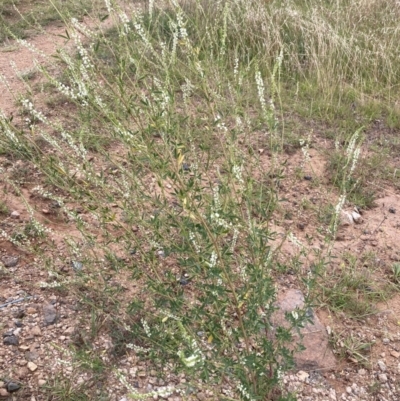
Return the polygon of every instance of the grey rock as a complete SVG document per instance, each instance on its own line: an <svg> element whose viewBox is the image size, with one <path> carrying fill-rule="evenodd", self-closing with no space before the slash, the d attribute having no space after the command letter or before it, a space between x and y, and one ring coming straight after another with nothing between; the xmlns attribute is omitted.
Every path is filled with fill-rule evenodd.
<svg viewBox="0 0 400 401"><path fill-rule="evenodd" d="M10 381L6 384L6 388L9 393L13 393L17 391L21 388L21 384L17 382L11 381Z"/></svg>
<svg viewBox="0 0 400 401"><path fill-rule="evenodd" d="M179 284L183 286L185 286L189 284L190 282L190 278L186 277L181 277L179 280Z"/></svg>
<svg viewBox="0 0 400 401"><path fill-rule="evenodd" d="M158 250L156 253L159 258L165 258L166 256L164 250Z"/></svg>
<svg viewBox="0 0 400 401"><path fill-rule="evenodd" d="M201 392L197 393L196 395L199 401L205 401L207 399L207 395L205 393Z"/></svg>
<svg viewBox="0 0 400 401"><path fill-rule="evenodd" d="M380 359L377 363L378 366L381 371L384 372L386 371L386 367L385 363L381 360Z"/></svg>
<svg viewBox="0 0 400 401"><path fill-rule="evenodd" d="M340 225L345 227L354 224L354 221L352 216L349 212L342 210L340 213L339 222L340 220Z"/></svg>
<svg viewBox="0 0 400 401"><path fill-rule="evenodd" d="M19 345L19 341L18 337L13 334L12 335L4 336L3 340L3 344L6 345L11 345L15 346Z"/></svg>
<svg viewBox="0 0 400 401"><path fill-rule="evenodd" d="M357 224L359 224L363 222L363 220L360 214L354 211L351 214L352 217L354 222Z"/></svg>
<svg viewBox="0 0 400 401"><path fill-rule="evenodd" d="M324 326L320 321L314 312L311 317L312 323L308 323L300 330L303 337L301 341L296 332L292 332L295 342L301 342L305 350L297 353L294 357L297 369L306 371L324 369L331 369L335 367L336 361L332 351L329 346L329 337ZM293 312L296 308L300 309L304 308L304 296L300 290L291 289L284 293L278 294L278 300L276 306L279 308L274 313L272 317L272 322L274 327L278 326L289 327L289 324L285 318L285 312Z"/></svg>
<svg viewBox="0 0 400 401"><path fill-rule="evenodd" d="M30 352L28 351L26 352L25 353L25 359L28 361L33 361L39 358L39 354L38 353L33 351L34 352Z"/></svg>
<svg viewBox="0 0 400 401"><path fill-rule="evenodd" d="M81 262L77 261L72 261L71 264L73 268L73 269L75 272L79 272L82 271L83 267L83 264Z"/></svg>
<svg viewBox="0 0 400 401"><path fill-rule="evenodd" d="M388 380L388 378L386 374L383 373L378 375L378 380L383 383L386 383Z"/></svg>
<svg viewBox="0 0 400 401"><path fill-rule="evenodd" d="M57 320L57 312L54 306L50 304L48 304L43 307L44 321L46 325L54 324Z"/></svg>
<svg viewBox="0 0 400 401"><path fill-rule="evenodd" d="M11 256L6 256L2 258L2 261L5 267L9 268L17 266L17 265L19 261L19 257Z"/></svg>

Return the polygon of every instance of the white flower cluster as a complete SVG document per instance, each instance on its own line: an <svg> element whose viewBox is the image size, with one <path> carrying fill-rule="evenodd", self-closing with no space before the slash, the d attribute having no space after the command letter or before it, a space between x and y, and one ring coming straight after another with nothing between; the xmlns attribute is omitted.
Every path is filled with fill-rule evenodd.
<svg viewBox="0 0 400 401"><path fill-rule="evenodd" d="M344 194L339 197L339 200L336 206L335 207L335 214L336 216L339 215L346 201L346 194L345 196Z"/></svg>
<svg viewBox="0 0 400 401"><path fill-rule="evenodd" d="M189 38L188 37L187 31L185 27L185 23L183 19L183 15L182 10L178 9L180 10L177 13L177 26L179 30L179 36L181 40L185 41Z"/></svg>
<svg viewBox="0 0 400 401"><path fill-rule="evenodd" d="M195 67L201 78L204 78L205 74L204 75L204 71L201 64L201 61L196 61L195 63Z"/></svg>
<svg viewBox="0 0 400 401"><path fill-rule="evenodd" d="M115 132L118 136L119 137L124 140L129 144L131 145L135 139L135 138L128 130L127 131L119 121L118 124L113 127Z"/></svg>
<svg viewBox="0 0 400 401"><path fill-rule="evenodd" d="M42 57L43 58L47 59L48 57L45 53L38 49L32 44L22 39L16 39L17 43L23 46L32 52Z"/></svg>
<svg viewBox="0 0 400 401"><path fill-rule="evenodd" d="M229 2L225 2L225 4L223 12L223 24L221 37L220 54L223 55L225 54L226 49L226 45L227 31L228 31L227 27L227 23L229 11Z"/></svg>
<svg viewBox="0 0 400 401"><path fill-rule="evenodd" d="M331 232L334 235L336 233L340 218L340 214L346 201L346 194L341 194L343 195L340 195L338 202L335 207L335 211L334 220L333 226Z"/></svg>
<svg viewBox="0 0 400 401"><path fill-rule="evenodd" d="M151 19L153 13L154 5L154 0L149 0L148 3L148 13Z"/></svg>
<svg viewBox="0 0 400 401"><path fill-rule="evenodd" d="M145 29L143 28L142 21L142 15L138 13L137 13L135 14L134 15L134 19L133 17L132 22L137 34L139 35L143 42L147 47L152 48L152 46L147 36Z"/></svg>
<svg viewBox="0 0 400 401"><path fill-rule="evenodd" d="M346 154L347 156L351 156L353 154L355 146L357 140L359 135L359 131L357 131L351 138L348 145L346 150Z"/></svg>
<svg viewBox="0 0 400 401"><path fill-rule="evenodd" d="M236 116L236 125L241 132L243 129L243 122L240 116Z"/></svg>
<svg viewBox="0 0 400 401"><path fill-rule="evenodd" d="M158 92L156 96L153 92L153 98L158 104L162 113L162 114L166 111L169 104L171 100L168 91L164 88L167 86L167 82L163 85L157 78L154 78L154 83L158 90Z"/></svg>
<svg viewBox="0 0 400 401"><path fill-rule="evenodd" d="M358 161L360 155L360 151L361 151L360 147L357 147L352 155L352 163L349 171L348 178L351 176L354 171Z"/></svg>
<svg viewBox="0 0 400 401"><path fill-rule="evenodd" d="M90 80L88 74L87 76L87 71L93 69L94 67L90 59L89 55L87 51L84 47L77 32L73 31L71 34L72 38L73 38L79 54L81 57L83 67L82 76L83 76L85 80L89 81Z"/></svg>
<svg viewBox="0 0 400 401"><path fill-rule="evenodd" d="M179 321L181 320L181 318L173 314L169 311L164 309L161 309L159 310L160 314L164 315L164 317L170 318L174 320Z"/></svg>
<svg viewBox="0 0 400 401"><path fill-rule="evenodd" d="M87 155L87 152L82 143L79 144L79 146L76 145L72 137L67 132L63 131L60 132L62 138L67 142L69 146L76 154L78 156L82 159L85 160Z"/></svg>
<svg viewBox="0 0 400 401"><path fill-rule="evenodd" d="M97 35L87 27L87 26L80 23L79 22L76 18L71 18L71 23L74 28L88 38L95 38Z"/></svg>
<svg viewBox="0 0 400 401"><path fill-rule="evenodd" d="M183 94L183 98L185 105L187 102L187 100L192 94L194 87L191 82L188 78L185 78L185 84L183 84L182 83L181 88Z"/></svg>
<svg viewBox="0 0 400 401"><path fill-rule="evenodd" d="M201 251L200 247L197 242L195 234L191 231L189 233L189 238L196 252L196 253L200 253Z"/></svg>
<svg viewBox="0 0 400 401"><path fill-rule="evenodd" d="M359 137L362 128L360 128L352 136L346 149L346 155L349 163L351 160L351 164L347 179L349 179L354 171L358 161L360 154L361 150L359 146L356 147L356 143Z"/></svg>
<svg viewBox="0 0 400 401"><path fill-rule="evenodd" d="M138 346L134 344L130 343L126 344L126 348L134 350L137 353L141 353L146 354L152 351L151 350L151 349L146 348Z"/></svg>
<svg viewBox="0 0 400 401"><path fill-rule="evenodd" d="M230 251L233 252L234 252L237 242L239 235L239 230L236 228L234 228L233 236L231 242L230 247Z"/></svg>
<svg viewBox="0 0 400 401"><path fill-rule="evenodd" d="M151 331L149 326L146 320L142 318L141 321L143 328L145 332L148 337L151 337Z"/></svg>
<svg viewBox="0 0 400 401"><path fill-rule="evenodd" d="M239 183L240 189L242 193L244 189L244 181L242 175L242 166L236 165L234 165L232 169L232 172L235 178Z"/></svg>
<svg viewBox="0 0 400 401"><path fill-rule="evenodd" d="M213 187L213 199L214 205L213 209L217 211L219 211L221 209L221 205L219 197L219 188L217 185Z"/></svg>
<svg viewBox="0 0 400 401"><path fill-rule="evenodd" d="M126 36L130 31L129 23L129 19L125 12L121 12L123 11L119 12L119 17L121 21L123 24L123 28L122 33L121 31L122 36Z"/></svg>
<svg viewBox="0 0 400 401"><path fill-rule="evenodd" d="M211 221L218 226L228 229L231 227L232 223L228 224L226 220L222 218L218 212L214 211L212 213L211 211L210 217Z"/></svg>
<svg viewBox="0 0 400 401"><path fill-rule="evenodd" d="M299 142L303 156L303 160L301 166L303 168L305 164L310 162L309 145L309 141L305 140L301 138L300 140L299 138Z"/></svg>
<svg viewBox="0 0 400 401"><path fill-rule="evenodd" d="M210 261L208 262L206 262L208 266L208 267L213 268L215 267L218 259L217 253L214 251L213 250L210 257Z"/></svg>
<svg viewBox="0 0 400 401"><path fill-rule="evenodd" d="M248 400L249 401L256 401L255 399L251 397L249 392L248 391L240 382L238 385L237 383L237 388L244 399Z"/></svg>
<svg viewBox="0 0 400 401"><path fill-rule="evenodd" d="M111 14L113 12L113 8L110 0L103 0L105 1L105 5L108 13Z"/></svg>
<svg viewBox="0 0 400 401"><path fill-rule="evenodd" d="M171 61L174 62L176 58L176 51L179 38L179 32L177 24L171 20L169 23L171 31L172 31L172 40L171 57Z"/></svg>
<svg viewBox="0 0 400 401"><path fill-rule="evenodd" d="M234 63L234 68L233 73L234 71L234 77L236 78L238 74L239 70L239 59L237 58L235 58Z"/></svg>
<svg viewBox="0 0 400 401"><path fill-rule="evenodd" d="M73 100L77 100L77 95L73 89L62 83L52 78L51 77L51 82L55 85L59 92L68 98Z"/></svg>
<svg viewBox="0 0 400 401"><path fill-rule="evenodd" d="M52 233L52 229L50 227L46 227L39 222L39 221L34 218L33 214L33 210L30 208L29 207L30 219L30 223L32 226L34 230L36 235L41 236L42 236L48 233Z"/></svg>
<svg viewBox="0 0 400 401"><path fill-rule="evenodd" d="M41 112L35 109L34 109L33 105L31 101L27 99L23 99L25 100L22 100L22 104L31 115L40 121L44 123L48 124L48 120L46 116Z"/></svg>
<svg viewBox="0 0 400 401"><path fill-rule="evenodd" d="M246 282L248 281L248 277L245 265L240 265L238 269L239 270L239 274L243 281Z"/></svg>
<svg viewBox="0 0 400 401"><path fill-rule="evenodd" d="M62 198L56 196L50 192L44 190L44 188L40 186L37 186L32 189L32 192L36 192L37 193L44 198L50 199L56 201L59 206L62 207L64 204L64 200L63 202Z"/></svg>
<svg viewBox="0 0 400 401"><path fill-rule="evenodd" d="M1 237L18 247L22 247L23 246L21 242L14 237L9 235L8 233L3 230L0 230L0 237ZM26 243L28 246L30 243L30 242L24 234L21 234L21 236L25 244Z"/></svg>
<svg viewBox="0 0 400 401"><path fill-rule="evenodd" d="M262 110L264 114L267 114L267 109L264 92L265 92L264 84L260 71L256 71L255 75L256 85L257 85L258 95Z"/></svg>
<svg viewBox="0 0 400 401"><path fill-rule="evenodd" d="M18 147L20 146L20 142L18 138L15 135L9 128L6 122L6 118L0 109L0 122L2 131L8 139L9 140L11 141L13 145ZM4 124L3 122L4 120Z"/></svg>

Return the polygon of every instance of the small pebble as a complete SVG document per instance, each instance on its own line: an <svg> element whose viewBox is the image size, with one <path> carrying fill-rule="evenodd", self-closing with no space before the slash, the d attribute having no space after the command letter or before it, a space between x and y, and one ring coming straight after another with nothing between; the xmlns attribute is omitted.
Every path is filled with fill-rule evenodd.
<svg viewBox="0 0 400 401"><path fill-rule="evenodd" d="M31 335L36 336L41 336L41 331L40 327L36 326L35 326L31 328L30 333Z"/></svg>
<svg viewBox="0 0 400 401"><path fill-rule="evenodd" d="M72 267L75 272L79 272L82 271L83 267L83 264L81 262L77 261L72 261L71 263Z"/></svg>
<svg viewBox="0 0 400 401"><path fill-rule="evenodd" d="M303 371L299 371L297 374L297 378L302 382L304 382L308 379L309 375L307 372Z"/></svg>
<svg viewBox="0 0 400 401"><path fill-rule="evenodd" d="M54 324L56 322L57 318L57 314L56 310L54 306L50 304L48 304L43 307L44 321L46 325Z"/></svg>
<svg viewBox="0 0 400 401"><path fill-rule="evenodd" d="M19 261L19 257L12 256L2 257L2 261L4 265L4 266L8 268L17 266L17 265Z"/></svg>
<svg viewBox="0 0 400 401"><path fill-rule="evenodd" d="M10 215L10 217L15 219L19 219L20 215L20 213L16 211L13 211Z"/></svg>
<svg viewBox="0 0 400 401"><path fill-rule="evenodd" d="M400 358L400 352L399 352L392 350L390 353L390 355L397 359Z"/></svg>
<svg viewBox="0 0 400 401"><path fill-rule="evenodd" d="M359 224L363 222L363 220L360 214L354 211L351 214L353 221L357 224Z"/></svg>
<svg viewBox="0 0 400 401"><path fill-rule="evenodd" d="M6 345L11 345L15 346L19 345L19 341L18 337L12 334L13 335L10 335L4 336L3 340L3 344Z"/></svg>
<svg viewBox="0 0 400 401"><path fill-rule="evenodd" d="M20 384L16 382L11 381L7 383L6 388L9 393L13 393L17 391L21 388L21 386Z"/></svg>
<svg viewBox="0 0 400 401"><path fill-rule="evenodd" d="M386 366L384 362L380 360L377 363L378 366L381 371L384 372L386 371Z"/></svg>
<svg viewBox="0 0 400 401"><path fill-rule="evenodd" d="M30 371L33 372L37 370L38 366L34 363L30 361L31 362L28 362L27 366Z"/></svg>
<svg viewBox="0 0 400 401"><path fill-rule="evenodd" d="M387 375L382 373L383 374L379 374L378 376L378 380L383 383L386 383L388 380Z"/></svg>

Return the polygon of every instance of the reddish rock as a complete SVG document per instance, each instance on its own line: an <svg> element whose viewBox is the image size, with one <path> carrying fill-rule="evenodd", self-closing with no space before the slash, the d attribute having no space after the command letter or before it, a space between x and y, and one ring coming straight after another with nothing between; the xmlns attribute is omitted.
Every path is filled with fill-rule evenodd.
<svg viewBox="0 0 400 401"><path fill-rule="evenodd" d="M331 369L335 367L336 361L332 351L329 346L329 338L325 327L320 321L314 312L310 308L310 312L313 323L307 323L301 331L303 338L301 342L306 350L295 354L295 361L297 369L306 370ZM279 308L275 313L273 317L273 322L274 326L281 326L288 327L289 324L285 318L285 312L293 312L296 308L300 309L304 307L304 296L300 290L291 289L286 292L278 295L277 307ZM295 341L299 340L298 334L293 331L293 336Z"/></svg>

